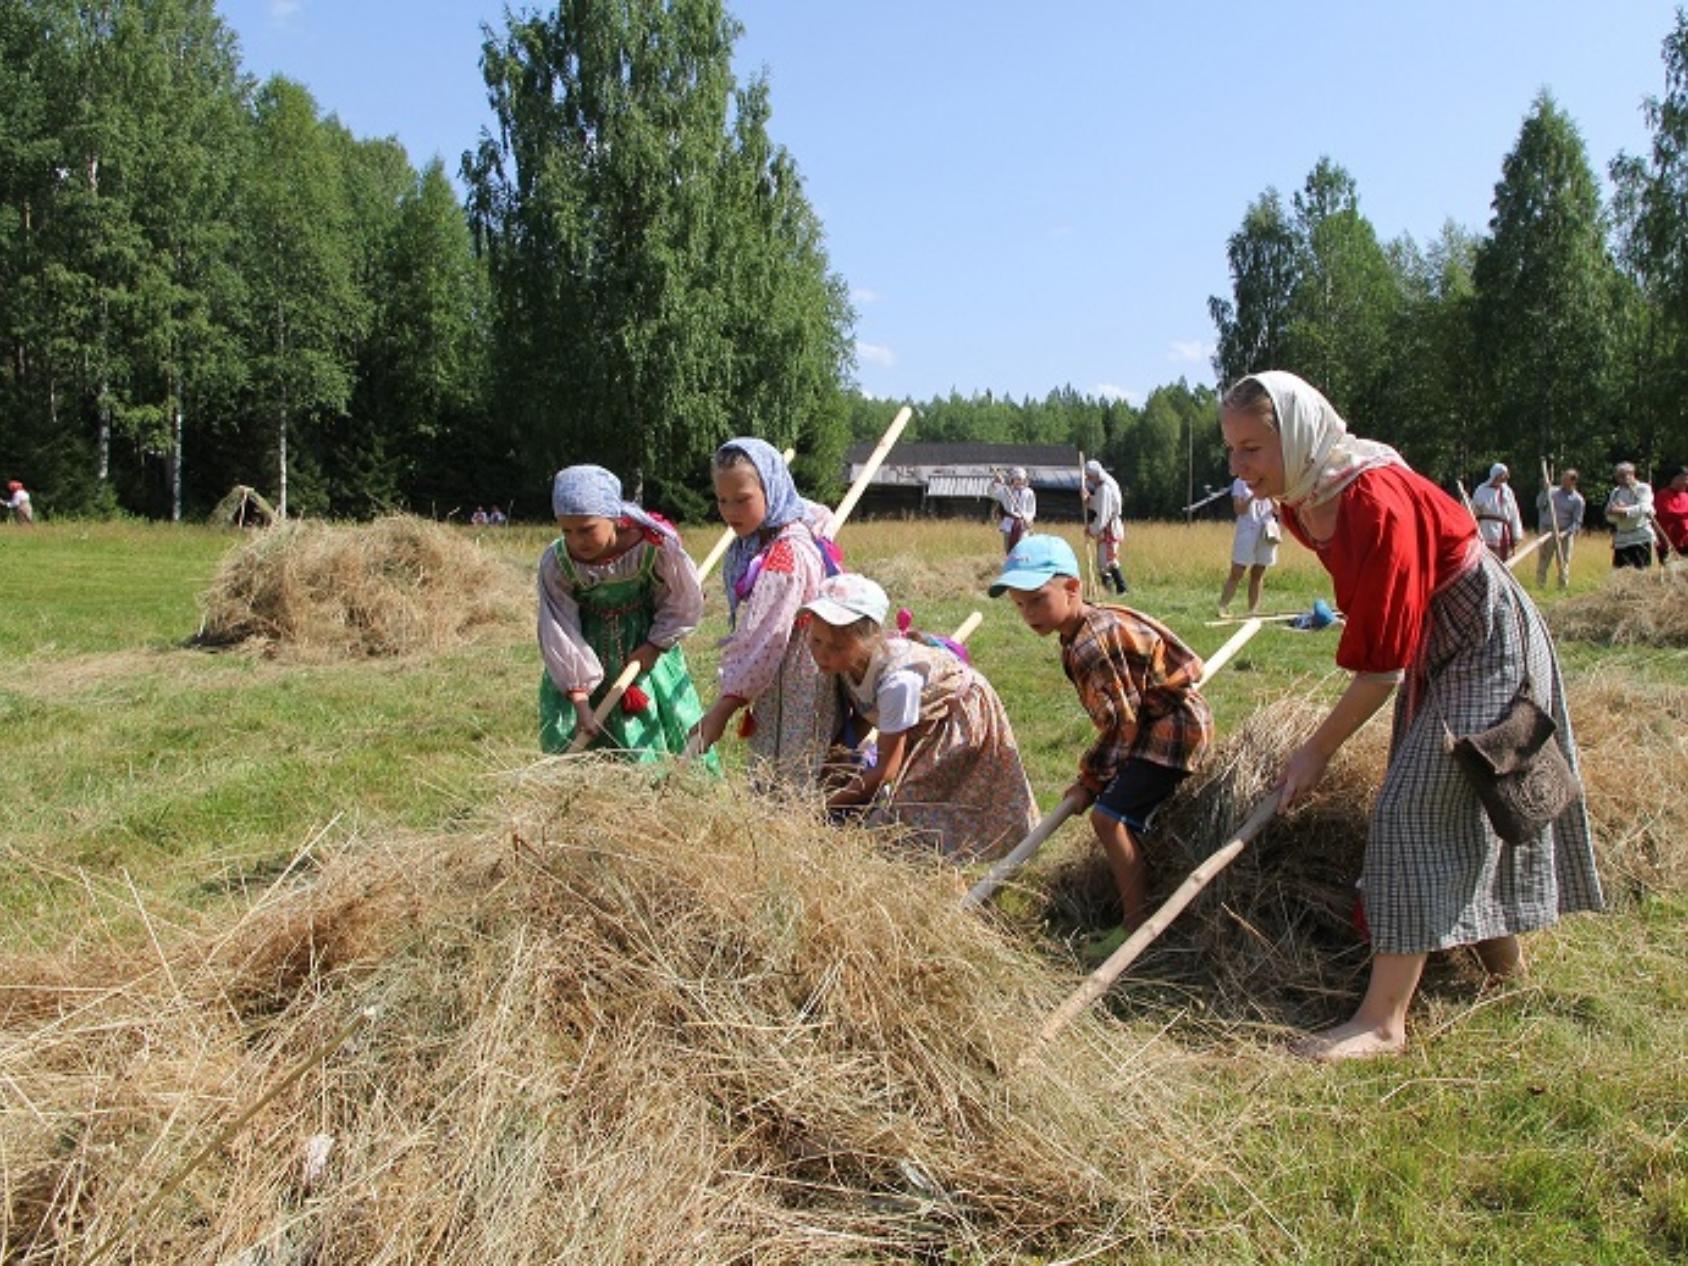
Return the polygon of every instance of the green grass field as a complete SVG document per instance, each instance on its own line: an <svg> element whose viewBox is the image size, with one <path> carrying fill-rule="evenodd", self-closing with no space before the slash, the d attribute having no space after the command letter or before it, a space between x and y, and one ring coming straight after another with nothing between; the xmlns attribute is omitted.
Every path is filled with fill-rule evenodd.
<svg viewBox="0 0 1688 1266"><path fill-rule="evenodd" d="M495 774L533 759L538 660L527 628L471 650L403 661L313 662L185 647L200 622L196 599L236 535L195 527L66 524L0 531L0 791L5 827L0 859L0 948L48 950L94 937L143 936L139 917L86 926L87 893L132 891L165 936L173 917L241 899L320 833L447 827L490 802ZM1201 1261L1641 1263L1688 1257L1688 899L1666 890L1531 938L1532 971L1523 982L1483 996L1456 985L1430 987L1415 1008L1412 1050L1396 1061L1324 1070L1288 1059L1274 1030L1203 1025L1197 999L1127 1018L1204 1052L1208 1076L1188 1090L1188 1113L1235 1143L1232 1152L1171 1197L1161 1222L1180 1229L1133 1260ZM1003 696L1043 806L1056 800L1089 733L1055 653L982 591L1001 551L986 525L883 522L850 525L842 541L852 567L874 576L928 628L946 632L976 608L986 613L972 653ZM1205 654L1231 631L1208 627L1227 560L1228 527L1133 527L1123 558L1135 605L1167 621ZM1286 694L1335 697L1334 632L1307 635L1269 626L1209 691L1222 730ZM1644 685L1688 686L1688 654L1566 646L1568 673L1618 670ZM1314 560L1286 542L1283 565L1268 576L1267 611L1299 610L1329 590ZM707 700L723 621L716 587L705 626L687 648ZM480 532L483 544L529 574L547 531ZM1637 769L1637 796L1681 797L1681 769ZM1578 559L1574 591L1600 584L1606 560L1594 540ZM1084 827L1069 826L1050 850L1048 864L1087 846ZM702 556L716 530L688 531L693 556Z"/></svg>

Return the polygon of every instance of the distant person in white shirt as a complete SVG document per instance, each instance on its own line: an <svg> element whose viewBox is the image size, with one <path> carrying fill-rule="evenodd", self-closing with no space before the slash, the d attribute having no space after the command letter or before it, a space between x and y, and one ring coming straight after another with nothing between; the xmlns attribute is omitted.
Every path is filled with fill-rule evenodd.
<svg viewBox="0 0 1688 1266"><path fill-rule="evenodd" d="M1577 489L1579 477L1577 470L1568 468L1561 475L1558 489L1543 488L1537 499L1538 531L1545 535L1556 531L1560 536L1558 550L1553 549L1551 542L1538 548L1536 577L1538 588L1546 588L1549 561L1558 560L1557 582L1560 589L1566 589L1575 540L1582 530L1586 506L1585 499Z"/></svg>
<svg viewBox="0 0 1688 1266"><path fill-rule="evenodd" d="M1509 470L1503 463L1496 463L1491 467L1489 480L1478 488L1472 498L1472 506L1481 538L1486 546L1503 562L1509 558L1523 537L1523 527L1515 495L1509 485Z"/></svg>
<svg viewBox="0 0 1688 1266"><path fill-rule="evenodd" d="M1230 490L1235 519L1230 573L1225 582L1219 602L1219 615L1228 616L1231 603L1244 573L1248 573L1248 614L1258 613L1266 568L1275 564L1277 548L1281 535L1274 502L1269 498L1256 498L1245 481L1239 478L1234 480Z"/></svg>
<svg viewBox="0 0 1688 1266"><path fill-rule="evenodd" d="M1006 485L998 473L993 480L993 495L1001 513L999 528L1003 534L1005 554L1011 553L1023 535L1030 531L1036 517L1036 497L1029 484L1029 476L1023 467L1014 467L1009 473Z"/></svg>
<svg viewBox="0 0 1688 1266"><path fill-rule="evenodd" d="M1098 571L1118 595L1130 591L1119 566L1119 552L1123 537L1123 496L1117 481L1105 472L1099 461L1089 459L1085 466L1085 475L1087 511L1085 533L1095 544Z"/></svg>
<svg viewBox="0 0 1688 1266"><path fill-rule="evenodd" d="M4 503L20 524L33 524L33 512L30 495L21 482L14 480L7 483L7 498Z"/></svg>
<svg viewBox="0 0 1688 1266"><path fill-rule="evenodd" d="M1605 517L1615 530L1613 542L1613 569L1628 567L1644 569L1650 568L1655 537L1652 521L1654 511L1652 486L1637 479L1634 463L1625 461L1617 464L1614 470L1615 485L1609 494L1605 506Z"/></svg>

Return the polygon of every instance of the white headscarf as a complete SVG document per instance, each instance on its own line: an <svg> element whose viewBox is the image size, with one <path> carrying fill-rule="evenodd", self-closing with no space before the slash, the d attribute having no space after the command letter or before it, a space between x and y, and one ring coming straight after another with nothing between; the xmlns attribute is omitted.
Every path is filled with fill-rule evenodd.
<svg viewBox="0 0 1688 1266"><path fill-rule="evenodd" d="M1350 435L1345 422L1321 392L1295 374L1284 371L1267 371L1248 376L1261 384L1270 396L1276 413L1284 458L1285 488L1278 500L1293 506L1315 507L1337 496L1351 482L1367 470L1386 465L1407 465L1392 446Z"/></svg>

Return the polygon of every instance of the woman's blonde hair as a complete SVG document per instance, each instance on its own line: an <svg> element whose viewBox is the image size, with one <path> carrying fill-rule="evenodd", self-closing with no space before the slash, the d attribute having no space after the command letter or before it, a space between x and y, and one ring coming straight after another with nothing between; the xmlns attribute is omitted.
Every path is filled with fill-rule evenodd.
<svg viewBox="0 0 1688 1266"><path fill-rule="evenodd" d="M1278 423L1275 407L1270 394L1264 384L1254 377L1245 377L1232 385L1226 392L1221 401L1222 412L1233 412L1253 415L1276 430Z"/></svg>

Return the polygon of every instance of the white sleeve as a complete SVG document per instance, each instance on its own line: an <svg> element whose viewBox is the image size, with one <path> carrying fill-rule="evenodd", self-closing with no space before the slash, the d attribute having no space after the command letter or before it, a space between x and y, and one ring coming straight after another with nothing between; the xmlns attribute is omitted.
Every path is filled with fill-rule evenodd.
<svg viewBox="0 0 1688 1266"><path fill-rule="evenodd" d="M600 659L582 637L578 606L563 576L552 549L546 549L539 566L538 637L542 659L553 684L565 694L571 690L595 691L604 676Z"/></svg>
<svg viewBox="0 0 1688 1266"><path fill-rule="evenodd" d="M905 669L887 673L880 681L876 691L875 699L879 730L883 736L906 732L918 722L924 681L918 672Z"/></svg>
<svg viewBox="0 0 1688 1266"><path fill-rule="evenodd" d="M653 645L665 651L697 629L703 613L704 598L696 566L686 553L677 536L665 535L659 547L654 569L658 587L654 617L646 639Z"/></svg>
<svg viewBox="0 0 1688 1266"><path fill-rule="evenodd" d="M1028 486L1024 491L1024 499L1023 504L1024 508L1022 517L1028 526L1036 519L1036 501L1035 492Z"/></svg>

